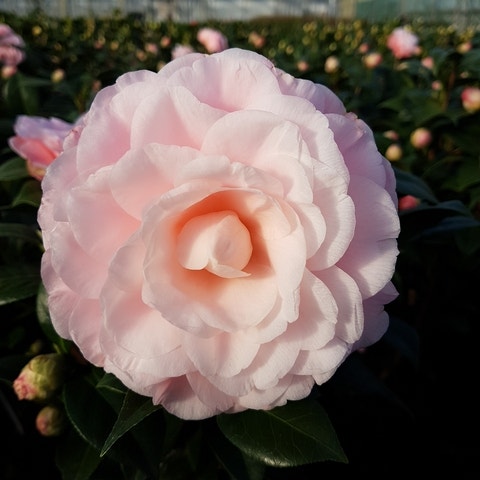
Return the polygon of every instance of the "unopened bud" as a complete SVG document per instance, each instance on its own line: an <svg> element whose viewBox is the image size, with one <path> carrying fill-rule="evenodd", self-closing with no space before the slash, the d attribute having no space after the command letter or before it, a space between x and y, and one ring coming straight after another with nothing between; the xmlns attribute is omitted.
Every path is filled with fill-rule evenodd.
<svg viewBox="0 0 480 480"><path fill-rule="evenodd" d="M47 405L41 409L37 415L35 422L36 427L40 434L48 437L60 435L64 430L66 425L66 417L64 412L58 407L51 405Z"/></svg>
<svg viewBox="0 0 480 480"><path fill-rule="evenodd" d="M33 358L27 363L13 383L14 390L19 400L45 401L52 397L58 390L63 383L65 375L65 357L60 354L52 353L38 355Z"/></svg>

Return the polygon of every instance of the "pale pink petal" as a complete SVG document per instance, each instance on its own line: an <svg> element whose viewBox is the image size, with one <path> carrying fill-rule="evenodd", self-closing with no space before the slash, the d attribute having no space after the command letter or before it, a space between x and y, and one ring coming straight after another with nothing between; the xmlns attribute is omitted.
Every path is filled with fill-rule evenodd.
<svg viewBox="0 0 480 480"><path fill-rule="evenodd" d="M72 232L68 224L59 223L51 234L51 242L56 246L51 251L51 260L54 269L62 279L66 285L80 295L86 298L97 298L105 280L106 276L105 264L98 261L87 254L80 246L74 237Z"/></svg>
<svg viewBox="0 0 480 480"><path fill-rule="evenodd" d="M195 148L199 148L209 128L220 118L224 115L222 111L200 102L187 88L179 87L160 88L152 95L144 99L137 105L131 119L131 148L137 148L149 143L171 144L181 146L189 146Z"/></svg>
<svg viewBox="0 0 480 480"><path fill-rule="evenodd" d="M169 190L176 182L176 177L181 174L191 160L198 156L199 152L188 147L181 147L173 145L148 144L141 148L129 150L112 168L109 179L111 192L116 201L127 212L135 218L140 219L147 206L161 195ZM142 184L142 188L137 187Z"/></svg>
<svg viewBox="0 0 480 480"><path fill-rule="evenodd" d="M187 334L184 341L183 346L188 356L192 361L196 368L203 376L207 377L216 375L229 378L239 374L241 370L247 368L255 357L260 347L258 343L251 342L250 338L242 332L232 334L220 333L209 338L201 338Z"/></svg>
<svg viewBox="0 0 480 480"><path fill-rule="evenodd" d="M72 232L79 244L92 258L102 262L108 261L116 251L139 226L139 222L125 212L115 201L112 197L109 185L110 168L106 167L89 176L88 180L81 185L72 189L66 199L70 225ZM95 215L90 214L95 210Z"/></svg>

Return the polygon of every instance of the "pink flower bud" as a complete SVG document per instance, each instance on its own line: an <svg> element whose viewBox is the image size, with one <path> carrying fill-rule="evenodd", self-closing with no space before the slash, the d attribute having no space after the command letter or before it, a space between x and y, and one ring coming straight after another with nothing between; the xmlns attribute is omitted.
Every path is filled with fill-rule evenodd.
<svg viewBox="0 0 480 480"><path fill-rule="evenodd" d="M370 52L364 56L363 61L364 64L367 68L372 69L376 68L378 66L382 63L383 59L382 55L378 52Z"/></svg>
<svg viewBox="0 0 480 480"><path fill-rule="evenodd" d="M60 435L64 430L66 425L66 418L64 412L60 408L51 405L47 405L41 409L37 415L35 422L36 427L40 434L47 437L56 436Z"/></svg>
<svg viewBox="0 0 480 480"><path fill-rule="evenodd" d="M332 55L327 58L325 62L324 67L326 73L333 73L337 72L340 66L340 64L339 59L335 56Z"/></svg>
<svg viewBox="0 0 480 480"><path fill-rule="evenodd" d="M63 383L65 372L65 360L63 355L55 353L49 354L41 354L32 358L22 370L17 378L13 381L13 388L19 400L45 401L52 397Z"/></svg>
<svg viewBox="0 0 480 480"><path fill-rule="evenodd" d="M434 66L434 61L432 57L429 56L422 58L421 63L422 65L429 70L432 70Z"/></svg>
<svg viewBox="0 0 480 480"><path fill-rule="evenodd" d="M480 88L474 87L467 87L461 92L461 97L463 108L468 112L473 113L480 110Z"/></svg>
<svg viewBox="0 0 480 480"><path fill-rule="evenodd" d="M398 203L398 207L399 211L403 211L409 209L414 208L420 204L420 200L417 198L411 195L406 195L402 197L400 197Z"/></svg>
<svg viewBox="0 0 480 480"><path fill-rule="evenodd" d="M421 127L413 131L410 137L410 141L413 146L417 149L421 149L427 147L432 142L432 136L431 131L425 128Z"/></svg>
<svg viewBox="0 0 480 480"><path fill-rule="evenodd" d="M400 145L396 143L392 143L387 149L385 153L385 157L390 161L393 162L398 161L402 158L403 154L403 151Z"/></svg>

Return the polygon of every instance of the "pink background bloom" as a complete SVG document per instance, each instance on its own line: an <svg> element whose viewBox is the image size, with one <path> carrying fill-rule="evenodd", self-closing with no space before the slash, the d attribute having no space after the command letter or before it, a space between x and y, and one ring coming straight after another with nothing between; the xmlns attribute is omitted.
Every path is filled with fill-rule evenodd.
<svg viewBox="0 0 480 480"><path fill-rule="evenodd" d="M39 117L33 116L19 115L14 124L14 128L15 136L11 137L8 142L11 149L27 161L27 168L31 176L40 180L43 178L45 170L61 152L63 148L63 141L74 125L54 117L50 118Z"/></svg>
<svg viewBox="0 0 480 480"><path fill-rule="evenodd" d="M402 27L396 27L392 32L387 39L387 46L392 52L395 58L399 59L408 58L412 56L417 53L418 49L418 37L407 29Z"/></svg>
<svg viewBox="0 0 480 480"><path fill-rule="evenodd" d="M0 24L0 62L6 66L16 66L24 60L25 54L20 48L24 46L24 40L18 35L6 24Z"/></svg>
<svg viewBox="0 0 480 480"><path fill-rule="evenodd" d="M141 70L123 75L112 85L99 92L76 135L69 135L62 154L49 167L42 183L43 194L39 217L45 249L41 267L53 325L61 336L76 342L86 359L118 377L128 388L148 397L182 419L198 419L250 409L269 409L307 396L315 383L324 384L353 350L375 343L387 330L388 318L383 306L398 295L391 282L396 260L399 228L394 174L387 160L377 151L371 130L354 115L348 114L340 100L327 87L294 77L278 69L267 59L251 51L228 49L212 56L196 53L176 59L156 73Z"/></svg>
<svg viewBox="0 0 480 480"><path fill-rule="evenodd" d="M465 110L471 113L473 113L480 110L480 88L476 87L465 87L461 93L461 98L462 104Z"/></svg>
<svg viewBox="0 0 480 480"><path fill-rule="evenodd" d="M208 53L215 53L220 52L228 48L228 41L226 37L219 31L211 28L204 27L199 30L197 34L197 39L205 48Z"/></svg>

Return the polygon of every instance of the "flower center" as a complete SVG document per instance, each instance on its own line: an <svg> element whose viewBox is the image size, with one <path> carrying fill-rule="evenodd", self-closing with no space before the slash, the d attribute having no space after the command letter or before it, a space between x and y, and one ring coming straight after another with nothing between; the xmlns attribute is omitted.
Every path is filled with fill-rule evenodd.
<svg viewBox="0 0 480 480"><path fill-rule="evenodd" d="M249 231L234 211L220 211L197 216L188 221L181 230L177 240L177 259L184 268L191 270L200 270L204 269L218 276L226 278L235 278L249 276L243 270L250 260L253 248Z"/></svg>

